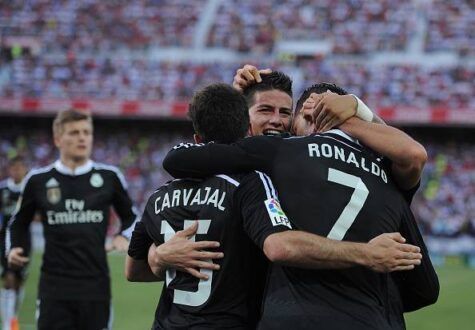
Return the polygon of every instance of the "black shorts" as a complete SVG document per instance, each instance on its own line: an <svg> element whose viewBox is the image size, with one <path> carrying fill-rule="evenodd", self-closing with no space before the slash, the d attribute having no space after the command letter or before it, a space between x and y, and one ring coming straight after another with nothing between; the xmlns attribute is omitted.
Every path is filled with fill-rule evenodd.
<svg viewBox="0 0 475 330"><path fill-rule="evenodd" d="M79 301L61 300L43 299L38 301L37 312L37 328L40 330L106 330L112 328L112 317L110 301L93 300L95 301L83 300Z"/></svg>

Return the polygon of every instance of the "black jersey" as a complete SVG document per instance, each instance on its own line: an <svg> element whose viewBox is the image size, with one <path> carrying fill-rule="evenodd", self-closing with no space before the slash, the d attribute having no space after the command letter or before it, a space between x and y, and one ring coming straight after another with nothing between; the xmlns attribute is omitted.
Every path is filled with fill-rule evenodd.
<svg viewBox="0 0 475 330"><path fill-rule="evenodd" d="M11 178L10 178L0 182L0 231L4 233L8 222L10 218L13 214L15 210L21 191L21 184L15 184Z"/></svg>
<svg viewBox="0 0 475 330"><path fill-rule="evenodd" d="M137 225L133 235L137 235L142 222L148 234L156 244L162 244L173 236L176 232L189 226L195 221L199 222L197 233L193 240L213 240L221 242L219 250L224 251L224 258L213 262L220 264L220 271L201 270L209 275L209 280L198 280L190 275L170 269L166 274L166 284L162 292L156 315L154 329L254 329L259 315L266 274L267 261L261 250L265 240L271 234L291 229L290 223L281 210L275 191L270 180L265 174L253 172L249 174L228 176L222 175L211 177L202 181L190 180L177 180L157 190L149 199L141 221ZM146 244L140 244L133 236L129 253L133 258L144 259L149 241L145 240Z"/></svg>
<svg viewBox="0 0 475 330"><path fill-rule="evenodd" d="M111 205L116 210L122 222L122 233L126 236L137 215L126 189L126 183L120 171L115 167L101 164L90 161L73 172L58 161L47 167L31 171L26 178L19 208L9 224L10 241L7 234L7 247L23 247L24 236L29 234L29 227L35 211L39 211L44 226L45 248L41 270L39 293L39 299L78 300L110 300L110 283L106 254L104 247Z"/></svg>
<svg viewBox="0 0 475 330"><path fill-rule="evenodd" d="M164 160L164 168L176 177L199 177L218 172L230 173L254 169L262 170L270 176L276 185L283 208L296 228L333 239L365 242L382 233L400 231L404 224L414 223L408 203L392 181L390 170L382 159L341 131L333 130L329 133L300 137L285 138L260 136L245 139L233 145L210 144L193 148L174 148ZM342 270L306 270L287 267L273 267L263 316L262 329L281 328L291 324L294 329L390 329L388 275L376 273L362 267ZM420 237L408 238L409 242L421 246L424 255L423 266L417 267L415 271L407 272L404 283L414 283L411 277L420 279L421 292L426 293L438 289L438 281ZM423 304L423 296L415 304Z"/></svg>
<svg viewBox="0 0 475 330"><path fill-rule="evenodd" d="M3 268L2 275L3 276L8 268L8 264L5 252L5 241L6 231L7 225L17 206L17 203L21 193L21 183L17 184L14 183L13 179L10 178L0 182L0 253L0 257L2 268ZM31 244L30 234L24 237L25 240L22 245L24 246L25 250L25 255L29 255ZM17 274L22 274L19 276L23 276L23 272L14 271Z"/></svg>

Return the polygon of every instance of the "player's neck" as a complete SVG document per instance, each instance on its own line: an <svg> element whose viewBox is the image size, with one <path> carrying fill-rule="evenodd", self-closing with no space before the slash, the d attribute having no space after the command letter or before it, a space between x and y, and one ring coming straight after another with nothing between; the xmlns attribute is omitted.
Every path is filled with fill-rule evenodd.
<svg viewBox="0 0 475 330"><path fill-rule="evenodd" d="M89 160L89 158L80 159L76 159L64 157L60 157L60 159L63 165L70 169L74 172L77 168L86 164Z"/></svg>

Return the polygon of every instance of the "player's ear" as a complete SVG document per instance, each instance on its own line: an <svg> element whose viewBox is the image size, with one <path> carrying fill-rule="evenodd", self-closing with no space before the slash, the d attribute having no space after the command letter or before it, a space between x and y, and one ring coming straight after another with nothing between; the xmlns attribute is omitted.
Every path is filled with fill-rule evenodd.
<svg viewBox="0 0 475 330"><path fill-rule="evenodd" d="M248 136L253 136L252 127L252 126L253 125L249 124L247 135Z"/></svg>
<svg viewBox="0 0 475 330"><path fill-rule="evenodd" d="M195 143L200 144L198 143L203 143L203 141L202 137L197 134L194 134L194 139Z"/></svg>
<svg viewBox="0 0 475 330"><path fill-rule="evenodd" d="M60 147L60 138L59 134L53 134L53 138L55 146L58 148Z"/></svg>

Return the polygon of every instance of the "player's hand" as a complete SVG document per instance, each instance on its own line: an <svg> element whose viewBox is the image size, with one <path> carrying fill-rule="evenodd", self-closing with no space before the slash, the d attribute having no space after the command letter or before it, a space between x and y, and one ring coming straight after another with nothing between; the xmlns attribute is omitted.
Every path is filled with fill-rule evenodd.
<svg viewBox="0 0 475 330"><path fill-rule="evenodd" d="M29 258L24 256L23 254L24 252L23 248L19 247L14 247L16 248L12 248L8 256L8 263L10 267L15 268L21 268L25 266L29 261Z"/></svg>
<svg viewBox="0 0 475 330"><path fill-rule="evenodd" d="M116 235L112 240L110 244L106 250L108 251L106 252L115 251L113 250L120 252L127 252L129 245L129 241L124 236L120 235Z"/></svg>
<svg viewBox="0 0 475 330"><path fill-rule="evenodd" d="M271 69L267 69L259 70L254 66L250 65L245 65L245 66L237 70L233 80L233 87L237 90L241 92L246 88L255 83L260 83L262 80L261 75L262 73L267 74L271 73L272 71Z"/></svg>
<svg viewBox="0 0 475 330"><path fill-rule="evenodd" d="M206 274L200 273L199 269L219 270L220 266L212 262L213 259L218 259L223 258L224 254L222 252L204 251L206 249L214 249L220 246L219 242L213 241L202 241L194 242L188 239L197 233L198 226L198 222L195 222L192 226L176 233L171 239L155 248L155 253L149 256L149 264L153 272L158 276L155 270L159 269L174 268L180 271L188 273L200 279L209 279Z"/></svg>
<svg viewBox="0 0 475 330"><path fill-rule="evenodd" d="M409 244L405 244L405 239L398 233L386 233L376 237L369 241L368 246L368 252L369 262L368 267L377 272L386 272L410 270L421 263L422 255L419 247Z"/></svg>
<svg viewBox="0 0 475 330"><path fill-rule="evenodd" d="M332 92L328 91L322 94L312 93L304 103L301 111L303 111L304 118L312 118L315 123L315 132L324 132L340 125L356 114L357 102L355 98L351 95L339 95Z"/></svg>

